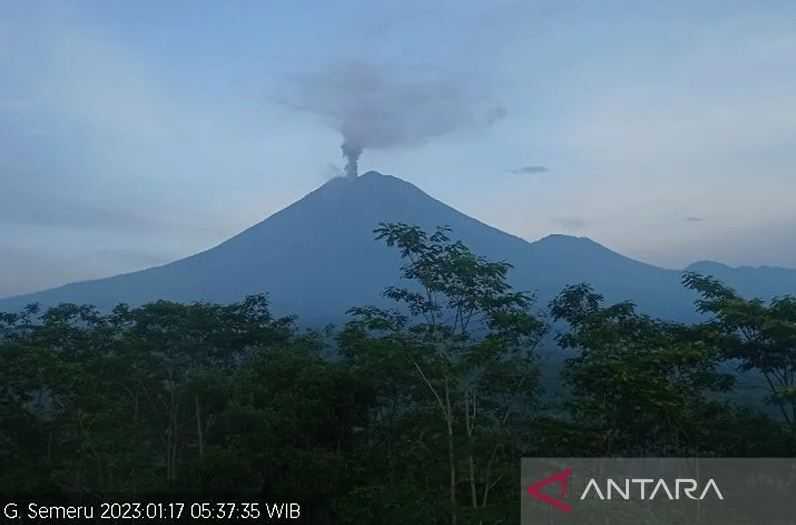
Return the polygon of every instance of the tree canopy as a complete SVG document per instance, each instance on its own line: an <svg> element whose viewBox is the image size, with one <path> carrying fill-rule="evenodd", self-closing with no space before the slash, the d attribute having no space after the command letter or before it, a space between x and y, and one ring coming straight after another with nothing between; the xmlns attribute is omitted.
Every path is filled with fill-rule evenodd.
<svg viewBox="0 0 796 525"><path fill-rule="evenodd" d="M274 318L264 294L226 305L161 301L136 307L121 304L108 313L85 305L64 304L45 310L33 304L21 312L0 314L0 490L4 494L100 495L105 494L238 494L298 501L311 523L516 523L520 457L527 456L779 456L796 454L796 298L784 297L766 301L743 297L709 276L685 273L682 284L697 292L702 322L688 325L647 317L629 302L610 304L586 283L572 283L548 305L538 305L533 294L510 287L511 263L480 258L442 226L432 233L407 224L381 224L374 238L399 252L403 262L396 284L382 292L395 303L392 309L361 305L351 309L346 325L320 332L300 330L292 317ZM565 360L557 391L542 390L540 348L552 348ZM741 375L766 387L766 397L737 390Z"/></svg>

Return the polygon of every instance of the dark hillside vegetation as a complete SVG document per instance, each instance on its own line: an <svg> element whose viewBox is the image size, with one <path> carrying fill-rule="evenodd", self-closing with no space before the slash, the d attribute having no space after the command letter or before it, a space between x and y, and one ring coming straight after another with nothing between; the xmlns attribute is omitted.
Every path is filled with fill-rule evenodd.
<svg viewBox="0 0 796 525"><path fill-rule="evenodd" d="M375 235L401 257L401 287L389 287L383 294L396 308L363 305L349 310L347 323L338 330L301 331L293 318L273 316L265 295L226 305L159 301L135 307L120 305L105 314L90 306L66 304L44 310L33 306L0 319L0 494L227 494L299 501L314 523L514 523L519 518L517 494L521 456L793 456L796 452L796 299L746 300L713 278L688 272L682 282L701 297L695 308L706 316L701 324L683 324L649 317L630 303L610 303L588 284L569 285L548 305L510 286L511 264L479 257L444 228L428 233L419 227L383 223ZM567 358L561 378L569 395L551 410L541 392L538 350L544 336L556 338ZM771 413L742 408L730 400L737 383L727 364L765 377Z"/></svg>

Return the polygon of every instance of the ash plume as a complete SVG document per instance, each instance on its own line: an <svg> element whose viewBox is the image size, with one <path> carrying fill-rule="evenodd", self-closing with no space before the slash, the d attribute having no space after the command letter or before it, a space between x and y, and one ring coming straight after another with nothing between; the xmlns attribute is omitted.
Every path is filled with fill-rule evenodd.
<svg viewBox="0 0 796 525"><path fill-rule="evenodd" d="M358 161L363 151L363 147L360 144L348 142L346 139L341 146L341 150L346 162L344 170L346 175L354 177L358 176Z"/></svg>
<svg viewBox="0 0 796 525"><path fill-rule="evenodd" d="M386 149L421 145L429 139L451 133L458 130L489 127L506 116L506 108L490 100L472 81L425 68L399 68L355 62L331 66L321 71L296 75L290 83L286 94L280 97L280 102L318 116L328 125L339 131L343 139L341 150L346 163L345 172L347 176L357 176L359 158L366 149Z"/></svg>

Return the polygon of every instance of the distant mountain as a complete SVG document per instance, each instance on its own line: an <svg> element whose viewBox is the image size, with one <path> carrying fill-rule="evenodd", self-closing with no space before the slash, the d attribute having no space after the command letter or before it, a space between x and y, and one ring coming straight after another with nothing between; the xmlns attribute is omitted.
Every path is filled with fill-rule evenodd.
<svg viewBox="0 0 796 525"><path fill-rule="evenodd" d="M681 288L679 272L648 265L620 255L589 239L555 234L530 243L464 215L403 180L371 171L357 178L336 178L274 215L213 248L169 264L109 278L76 283L36 293L0 300L0 310L15 310L35 301L47 306L62 302L89 303L106 309L120 302L136 305L162 298L184 302L195 301L232 302L252 293L269 292L275 313L296 313L307 325L341 321L348 307L365 304L384 304L381 292L385 286L397 283L400 261L396 252L373 240L373 229L381 222L400 221L431 229L440 224L452 227L454 237L467 243L475 252L492 259L509 260L515 267L510 276L516 288L538 292L540 302L546 302L569 283L589 282L610 301L632 299L646 312L667 318L686 319L693 317L693 294ZM691 267L726 280L746 295L768 297L785 293L796 293L796 270L731 268L713 263L700 263Z"/></svg>
<svg viewBox="0 0 796 525"><path fill-rule="evenodd" d="M687 270L712 276L731 285L742 295L749 297L763 297L768 298L785 294L796 295L796 271L792 269L768 266L753 267L749 266L731 267L714 261L700 261L689 266Z"/></svg>

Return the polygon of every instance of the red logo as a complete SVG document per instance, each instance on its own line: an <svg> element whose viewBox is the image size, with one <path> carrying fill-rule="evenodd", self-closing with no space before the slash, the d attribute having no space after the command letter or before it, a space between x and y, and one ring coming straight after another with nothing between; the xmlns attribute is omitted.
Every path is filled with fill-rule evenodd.
<svg viewBox="0 0 796 525"><path fill-rule="evenodd" d="M527 490L530 495L536 499L553 507L564 512L571 512L573 509L571 505L561 500L546 494L542 493L542 489L548 485L555 484L559 485L560 498L565 498L568 492L569 480L572 474L572 468L566 468L564 470L539 481L529 486Z"/></svg>

